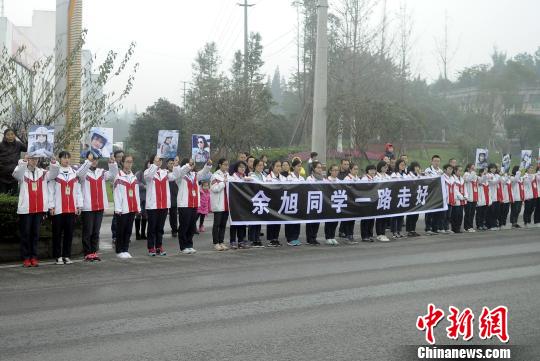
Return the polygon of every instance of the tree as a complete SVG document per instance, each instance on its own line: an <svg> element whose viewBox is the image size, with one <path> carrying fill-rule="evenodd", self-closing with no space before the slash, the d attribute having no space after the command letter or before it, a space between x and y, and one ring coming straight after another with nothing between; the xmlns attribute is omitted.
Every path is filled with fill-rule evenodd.
<svg viewBox="0 0 540 361"><path fill-rule="evenodd" d="M184 118L180 107L161 97L152 105L147 108L145 112L137 116L136 120L130 127L128 145L129 143L129 151L134 153L136 163L141 167L145 160L155 153L159 130L175 130L180 129L179 139L190 139L184 130ZM186 149L191 149L191 145L183 146L183 142L179 141L179 147L182 146L184 150L183 155L189 158L191 154Z"/></svg>
<svg viewBox="0 0 540 361"><path fill-rule="evenodd" d="M68 70L80 53L85 43L86 31L83 31L81 37L73 50L64 59L58 60L51 55L39 59L29 64L24 63L26 48L22 46L16 50L15 54L10 54L4 46L0 56L0 126L11 127L18 131L27 129L31 124L52 125L67 112L69 104L67 93L69 88L75 84L76 80L72 79L68 81L64 90L58 92L57 85L57 79L63 78L68 79ZM67 128L55 136L55 144L60 148L66 146L70 139L80 139L87 134L90 128L100 125L104 120L106 115L121 109L121 102L125 99L132 89L136 72L138 67L138 63L133 65L130 72L127 76L126 84L119 93L112 91L103 93L103 90L112 79L123 76L126 72L135 48L135 43L131 43L123 57L118 60L118 53L112 50L108 52L105 60L94 69L85 70L97 74L97 76L84 76L85 82L82 86L91 90L81 99L79 112L73 115L76 124L81 124L81 128L75 129Z"/></svg>

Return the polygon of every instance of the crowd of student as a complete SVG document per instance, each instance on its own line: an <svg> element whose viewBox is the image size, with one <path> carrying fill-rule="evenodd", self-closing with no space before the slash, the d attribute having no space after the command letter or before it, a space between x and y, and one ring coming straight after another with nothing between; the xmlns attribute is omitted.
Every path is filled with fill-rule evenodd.
<svg viewBox="0 0 540 361"><path fill-rule="evenodd" d="M229 213L226 183L230 180L254 182L332 182L377 181L395 178L414 178L427 175L442 176L447 188L445 194L448 211L425 214L425 232L429 235L505 229L510 214L509 227L520 228L518 217L524 207L522 219L524 227L540 226L539 169L533 165L523 171L515 166L509 174L503 174L496 164L490 164L484 169L476 169L472 163L463 168L453 159L441 167L441 158L434 154L430 166L423 171L418 161L409 163L406 154L398 159L387 153L380 162L367 166L361 176L359 166L345 159L324 169L324 165L316 160L318 154L312 153L306 168L300 159L268 161L264 156L258 159L246 153L240 153L237 160L231 163L226 158L219 159L214 173L211 160L197 170L192 159L168 159L165 166L159 156L154 155L147 161L143 170L133 173L133 157L118 150L108 161L108 169L98 168L98 158L90 151L82 164L72 167L70 152L63 151L58 154L58 162L53 157L47 169L38 167L38 159L27 155L19 161L12 175L19 185L18 213L20 218L21 253L24 267L38 266L37 245L41 220L47 215L52 218L53 241L53 254L57 264L71 264L71 248L76 215L81 215L83 248L86 261L100 261L99 242L102 218L109 203L106 190L106 182L113 183L114 211L111 230L117 258L130 259L129 246L134 224L137 239L146 239L149 256L166 256L163 244L164 229L168 215L173 237L178 237L180 252L184 254L195 254L193 239L196 233L205 231L204 218L209 212L213 213L212 237L215 251L241 248L264 247L260 225L241 226L230 225L228 246L224 240ZM360 221L360 239L367 242L391 240L386 235L389 229L392 238L420 236L417 229L418 214ZM355 244L355 221L324 222L325 243L329 245ZM300 224L284 224L284 233L288 246L300 246ZM281 224L266 226L266 247L280 247ZM305 228L305 240L308 245L320 245L317 239L320 223L308 223Z"/></svg>

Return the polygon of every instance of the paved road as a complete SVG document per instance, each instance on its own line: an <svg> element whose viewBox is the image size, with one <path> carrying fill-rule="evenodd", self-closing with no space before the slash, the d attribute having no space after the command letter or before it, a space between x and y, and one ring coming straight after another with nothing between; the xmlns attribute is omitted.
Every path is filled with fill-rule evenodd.
<svg viewBox="0 0 540 361"><path fill-rule="evenodd" d="M44 265L36 269L0 266L0 360L7 360L288 360L368 360L405 359L401 346L425 344L424 335L415 329L416 316L425 314L427 303L431 302L444 309L450 305L472 308L478 318L482 306L506 305L509 309L510 345L533 345L540 339L540 238L538 229L405 239L389 243L375 243L335 247L283 247L279 249L257 249L219 253L212 251L209 234L202 235L197 241L198 255L175 255L159 258L144 256L144 244L139 241L132 248L135 258L129 261L119 260L106 250L104 262L91 264L79 262L71 266ZM441 343L448 343L444 332L445 324L436 328L436 336ZM531 357L527 360L539 359L540 349L525 348ZM176 242L168 237L165 246L171 251L177 248ZM476 331L473 344L481 344Z"/></svg>

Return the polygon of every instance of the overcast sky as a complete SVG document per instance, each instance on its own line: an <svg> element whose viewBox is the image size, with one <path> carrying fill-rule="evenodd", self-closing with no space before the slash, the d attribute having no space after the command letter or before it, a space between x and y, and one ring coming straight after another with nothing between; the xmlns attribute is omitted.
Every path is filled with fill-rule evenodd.
<svg viewBox="0 0 540 361"><path fill-rule="evenodd" d="M125 103L131 110L135 104L140 112L161 96L179 104L182 100L182 81L190 81L192 72L191 66L197 51L208 41L216 41L223 60L223 69L228 71L234 51L243 47L243 9L237 5L239 0L84 0L83 22L88 31L88 48L99 57L111 49L124 51L132 40L137 42L135 59L140 65L133 91ZM414 73L430 80L438 77L439 68L435 50L437 38L443 37L445 12L449 15L449 47L455 51L450 68L452 79L462 67L491 61L489 57L494 47L512 56L520 52L534 52L540 45L540 0L406 0L406 4L413 18L413 45L411 66ZM296 11L290 4L292 0L250 0L257 5L249 9L249 30L260 32L265 46L263 56L265 63L264 71L272 75L277 65L285 76L296 68ZM5 15L17 25L30 25L32 9L55 10L55 0L5 0ZM388 17L395 28L396 14L403 0L388 0Z"/></svg>

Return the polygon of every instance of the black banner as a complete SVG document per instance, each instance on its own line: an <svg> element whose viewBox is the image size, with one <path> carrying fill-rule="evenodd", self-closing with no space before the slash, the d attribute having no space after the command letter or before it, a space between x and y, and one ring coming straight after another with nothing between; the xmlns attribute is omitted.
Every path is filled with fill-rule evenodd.
<svg viewBox="0 0 540 361"><path fill-rule="evenodd" d="M448 209L444 197L445 189L442 177L423 177L414 179L394 179L386 181L367 181L334 183L328 182L285 182L265 183L228 181L228 196L231 225L269 224L306 223L381 218L402 215L442 211Z"/></svg>

